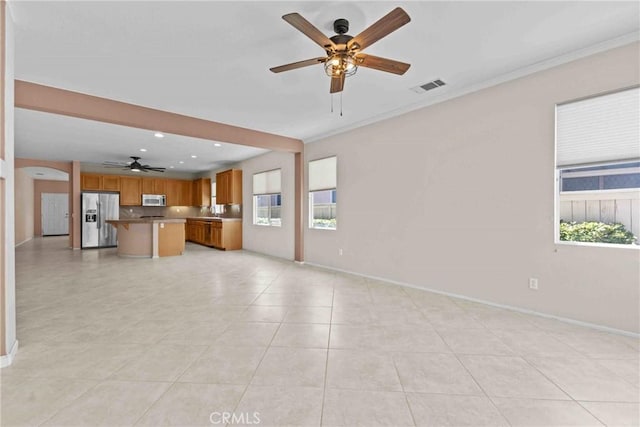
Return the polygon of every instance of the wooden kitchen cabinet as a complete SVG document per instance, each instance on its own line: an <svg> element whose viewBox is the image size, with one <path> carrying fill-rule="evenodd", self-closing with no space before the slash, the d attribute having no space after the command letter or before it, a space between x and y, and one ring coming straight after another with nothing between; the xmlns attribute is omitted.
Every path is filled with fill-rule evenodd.
<svg viewBox="0 0 640 427"><path fill-rule="evenodd" d="M98 191L120 191L120 176L116 175L85 174L81 174L81 190Z"/></svg>
<svg viewBox="0 0 640 427"><path fill-rule="evenodd" d="M154 179L152 178L142 178L142 194L156 194L153 192L154 184Z"/></svg>
<svg viewBox="0 0 640 427"><path fill-rule="evenodd" d="M187 219L186 227L187 233L186 235L188 240L203 245L225 250L235 250L242 249L242 221L224 221Z"/></svg>
<svg viewBox="0 0 640 427"><path fill-rule="evenodd" d="M180 180L180 197L179 195L180 202L180 206L193 206L192 187L192 181L186 180Z"/></svg>
<svg viewBox="0 0 640 427"><path fill-rule="evenodd" d="M116 175L103 175L102 178L102 189L106 191L120 191L120 176Z"/></svg>
<svg viewBox="0 0 640 427"><path fill-rule="evenodd" d="M120 205L127 206L141 206L142 182L140 177L136 177L120 176Z"/></svg>
<svg viewBox="0 0 640 427"><path fill-rule="evenodd" d="M153 192L152 194L162 195L166 195L166 182L167 180L163 178L154 178L153 181Z"/></svg>
<svg viewBox="0 0 640 427"><path fill-rule="evenodd" d="M193 181L193 206L211 206L211 178L201 178Z"/></svg>
<svg viewBox="0 0 640 427"><path fill-rule="evenodd" d="M233 169L222 172L216 174L216 204L242 204L242 171L240 170Z"/></svg>
<svg viewBox="0 0 640 427"><path fill-rule="evenodd" d="M102 176L95 174L81 174L81 190L101 190L102 184Z"/></svg>
<svg viewBox="0 0 640 427"><path fill-rule="evenodd" d="M142 194L166 195L166 180L162 178L142 178Z"/></svg>
<svg viewBox="0 0 640 427"><path fill-rule="evenodd" d="M180 195L181 185L179 180L167 179L165 183L166 189L166 206L180 206Z"/></svg>

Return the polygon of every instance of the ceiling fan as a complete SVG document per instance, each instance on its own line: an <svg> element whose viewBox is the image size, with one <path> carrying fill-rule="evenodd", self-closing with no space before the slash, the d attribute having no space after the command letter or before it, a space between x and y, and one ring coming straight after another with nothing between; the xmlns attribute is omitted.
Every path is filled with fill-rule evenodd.
<svg viewBox="0 0 640 427"><path fill-rule="evenodd" d="M319 57L270 68L271 72L278 73L317 64L323 63L327 75L331 78L330 93L342 92L344 86L345 78L354 74L359 66L401 75L409 69L410 64L362 53L364 49L411 21L408 15L402 8L398 7L354 37L347 34L349 27L349 21L342 18L334 21L334 30L337 34L329 38L298 13L292 13L282 16L284 20L303 33L326 51L326 57Z"/></svg>
<svg viewBox="0 0 640 427"><path fill-rule="evenodd" d="M160 172L164 172L166 168L162 167L153 167L149 165L144 165L137 161L142 158L135 156L129 156L134 161L125 163L123 162L111 162L107 161L103 162L103 165L108 168L120 168L134 172L146 172L151 171Z"/></svg>

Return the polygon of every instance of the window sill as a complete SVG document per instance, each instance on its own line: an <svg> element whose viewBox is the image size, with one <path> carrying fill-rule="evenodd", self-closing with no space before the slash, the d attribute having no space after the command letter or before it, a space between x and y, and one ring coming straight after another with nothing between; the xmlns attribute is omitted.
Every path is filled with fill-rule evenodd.
<svg viewBox="0 0 640 427"><path fill-rule="evenodd" d="M556 240L555 244L561 246L575 246L580 247L603 248L612 248L623 249L640 250L640 245L636 244L623 244L601 243L582 242L572 241L562 241Z"/></svg>

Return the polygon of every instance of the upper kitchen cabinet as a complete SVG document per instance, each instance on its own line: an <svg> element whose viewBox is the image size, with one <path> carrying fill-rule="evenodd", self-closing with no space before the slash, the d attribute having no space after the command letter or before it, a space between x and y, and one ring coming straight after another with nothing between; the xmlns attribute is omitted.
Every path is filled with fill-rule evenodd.
<svg viewBox="0 0 640 427"><path fill-rule="evenodd" d="M165 195L166 193L166 179L160 178L142 178L142 194L146 194Z"/></svg>
<svg viewBox="0 0 640 427"><path fill-rule="evenodd" d="M81 174L81 190L102 190L102 175L90 174Z"/></svg>
<svg viewBox="0 0 640 427"><path fill-rule="evenodd" d="M120 176L120 205L131 206L141 206L142 184L142 178L137 177Z"/></svg>
<svg viewBox="0 0 640 427"><path fill-rule="evenodd" d="M192 181L186 180L182 180L180 183L181 192L180 193L180 206L193 206L192 185L193 187Z"/></svg>
<svg viewBox="0 0 640 427"><path fill-rule="evenodd" d="M205 207L211 206L211 178L201 178L193 181L193 206L207 206Z"/></svg>
<svg viewBox="0 0 640 427"><path fill-rule="evenodd" d="M86 191L120 191L120 177L117 175L84 174L81 174L81 190Z"/></svg>
<svg viewBox="0 0 640 427"><path fill-rule="evenodd" d="M165 181L166 191L166 206L180 206L181 198L181 181L172 179L168 179Z"/></svg>
<svg viewBox="0 0 640 427"><path fill-rule="evenodd" d="M116 175L103 175L102 178L102 189L106 191L120 191L120 176Z"/></svg>
<svg viewBox="0 0 640 427"><path fill-rule="evenodd" d="M216 174L216 204L242 204L242 170L233 169L222 172Z"/></svg>

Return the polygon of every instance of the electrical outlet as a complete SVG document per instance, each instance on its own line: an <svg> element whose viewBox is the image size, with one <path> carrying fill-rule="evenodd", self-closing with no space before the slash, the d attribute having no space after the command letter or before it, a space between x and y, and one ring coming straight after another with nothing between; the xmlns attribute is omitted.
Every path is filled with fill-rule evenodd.
<svg viewBox="0 0 640 427"><path fill-rule="evenodd" d="M538 290L538 279L536 278L529 278L529 288L533 290Z"/></svg>
<svg viewBox="0 0 640 427"><path fill-rule="evenodd" d="M341 247L338 251L339 256L342 256L343 254L343 250Z"/></svg>

